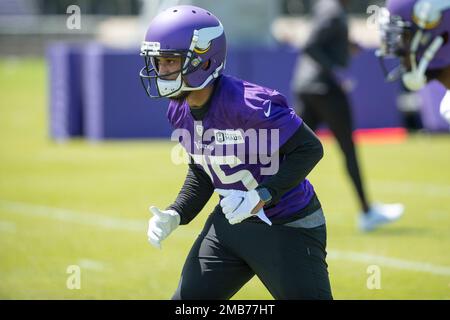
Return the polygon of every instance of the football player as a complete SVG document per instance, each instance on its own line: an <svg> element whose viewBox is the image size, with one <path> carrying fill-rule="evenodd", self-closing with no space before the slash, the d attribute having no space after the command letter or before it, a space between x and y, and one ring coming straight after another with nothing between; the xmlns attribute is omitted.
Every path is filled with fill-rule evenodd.
<svg viewBox="0 0 450 320"><path fill-rule="evenodd" d="M317 137L289 106L285 98L276 91L224 74L227 47L224 29L220 21L209 11L195 6L174 6L160 13L152 20L141 48L141 54L146 60L140 74L146 93L152 97L166 97L170 99L167 114L169 121L179 136L179 141L191 159L185 181L175 201L165 209L150 207L153 217L149 220L148 239L153 246L161 247L161 242L180 225L186 225L196 217L216 190L221 200L208 218L202 231L193 245L185 262L179 282L172 299L229 299L256 274L275 299L332 299L326 260L326 225L321 205L313 187L306 177L323 156L323 148Z"/></svg>
<svg viewBox="0 0 450 320"><path fill-rule="evenodd" d="M297 99L301 118L314 130L323 122L329 127L336 139L345 158L345 163L348 174L356 191L361 209L358 218L358 228L364 232L371 231L383 225L396 221L403 214L404 208L402 204L394 204L372 203L369 199L363 181L357 155L357 150L353 140L352 110L346 93L336 75L338 69L347 67L351 51L357 52L357 45L349 41L348 28L348 20L346 10L349 0L318 0L313 7L312 31L299 57L292 83L292 88Z"/></svg>
<svg viewBox="0 0 450 320"><path fill-rule="evenodd" d="M442 116L450 123L450 0L388 0L386 4L387 11L381 15L380 25L381 29L381 46L377 53L383 66L388 82L401 78L405 86L410 90L419 90L432 80L438 80L447 88L447 92L441 103L440 110ZM400 64L389 71L384 62L390 58L400 58Z"/></svg>

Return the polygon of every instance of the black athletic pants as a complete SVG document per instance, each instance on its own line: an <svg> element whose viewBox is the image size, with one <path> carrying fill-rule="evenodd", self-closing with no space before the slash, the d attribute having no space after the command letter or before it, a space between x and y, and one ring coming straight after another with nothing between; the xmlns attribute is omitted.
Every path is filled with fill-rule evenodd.
<svg viewBox="0 0 450 320"><path fill-rule="evenodd" d="M317 94L303 93L296 95L300 100L303 109L300 115L307 125L315 132L319 124L323 122L327 125L334 135L345 157L346 167L357 193L361 207L364 212L368 211L369 205L364 190L356 153L355 147L352 136L353 126L352 121L351 108L346 95L337 85L329 85L330 91L326 94Z"/></svg>
<svg viewBox="0 0 450 320"><path fill-rule="evenodd" d="M245 221L231 226L221 210L220 206L217 206L206 222L203 230L195 242L186 260L178 286L172 299L229 299L237 292L256 274L275 299L332 299L331 291L326 262L326 228L325 224L315 228L307 229L274 224L270 226L264 223Z"/></svg>

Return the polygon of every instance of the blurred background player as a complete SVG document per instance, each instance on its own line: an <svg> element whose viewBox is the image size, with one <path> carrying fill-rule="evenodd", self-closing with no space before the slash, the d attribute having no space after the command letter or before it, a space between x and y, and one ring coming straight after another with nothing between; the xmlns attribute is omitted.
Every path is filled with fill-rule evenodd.
<svg viewBox="0 0 450 320"><path fill-rule="evenodd" d="M370 231L384 224L396 221L403 213L404 209L402 204L392 204L370 203L363 184L352 134L353 129L351 109L347 95L341 87L336 75L336 71L347 66L351 53L355 53L359 50L357 45L349 41L346 7L348 0L321 0L316 2L313 9L312 30L297 64L293 82L294 93L298 100L299 112L304 121L315 131L321 122L327 123L329 128L333 133L345 157L346 167L357 194L361 209L359 220L359 228L363 231Z"/></svg>
<svg viewBox="0 0 450 320"><path fill-rule="evenodd" d="M396 101L399 112L402 118L403 127L411 133L417 132L423 129L423 125L421 113L421 108L423 104L419 93L408 89L402 84L399 90Z"/></svg>
<svg viewBox="0 0 450 320"><path fill-rule="evenodd" d="M450 45L449 41L450 33L450 0L388 0L386 4L387 11L380 22L382 42L381 47L377 52L383 65L388 82L401 78L404 85L409 90L416 91L422 88L430 81L437 80L447 88L447 92L441 103L440 110L442 116L450 123ZM400 65L388 72L384 64L384 58L400 58Z"/></svg>
<svg viewBox="0 0 450 320"><path fill-rule="evenodd" d="M185 262L179 284L172 299L229 299L256 274L275 299L332 299L326 260L326 225L321 205L312 186L306 177L323 155L323 148L318 138L288 105L286 99L277 91L222 74L225 62L227 48L223 26L210 12L196 6L177 6L164 10L152 20L141 49L146 63L140 74L147 94L152 97L169 97L170 101L167 115L173 128L184 133L179 141L192 159L185 182L174 203L165 210L150 207L154 216L149 220L148 237L150 243L158 248L167 236L181 224L188 224L197 216L215 191L221 196L221 201L209 216L201 233L194 243ZM278 165L270 174L261 159L261 146L265 144ZM257 134L256 141L246 135L252 132ZM255 153L259 157L255 161L249 160ZM260 129L268 130L267 136L260 133ZM274 129L278 134L273 136Z"/></svg>

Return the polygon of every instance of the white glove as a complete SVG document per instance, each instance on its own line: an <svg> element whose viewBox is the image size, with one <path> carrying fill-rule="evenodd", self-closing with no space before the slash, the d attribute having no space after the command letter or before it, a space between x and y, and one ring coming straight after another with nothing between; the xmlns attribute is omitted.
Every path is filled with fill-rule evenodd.
<svg viewBox="0 0 450 320"><path fill-rule="evenodd" d="M149 221L148 230L147 234L149 243L158 248L161 249L161 241L165 239L169 234L179 226L180 220L180 215L176 211L172 210L161 210L154 206L149 207L149 211L153 213L153 217Z"/></svg>
<svg viewBox="0 0 450 320"><path fill-rule="evenodd" d="M256 190L247 191L235 190L215 189L216 192L220 194L223 198L220 202L221 207L223 212L231 225L239 223L253 215L251 213L253 210L261 200ZM270 220L266 216L263 209L260 209L257 214L258 217L271 226Z"/></svg>

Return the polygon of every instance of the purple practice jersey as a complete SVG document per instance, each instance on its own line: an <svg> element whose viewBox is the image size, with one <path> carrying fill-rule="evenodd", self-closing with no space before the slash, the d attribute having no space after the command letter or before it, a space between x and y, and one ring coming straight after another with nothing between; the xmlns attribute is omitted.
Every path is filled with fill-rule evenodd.
<svg viewBox="0 0 450 320"><path fill-rule="evenodd" d="M277 173L279 165L284 161L278 155L279 148L297 131L302 121L288 105L285 97L276 91L253 84L230 76L222 75L216 82L216 87L210 101L209 110L201 121L195 121L186 102L171 100L167 114L169 121L175 130L172 139L179 141L198 167L206 172L211 179L215 188L244 190L245 191L255 189L267 177ZM306 178L297 186L284 195L276 205L264 210L268 218L285 218L297 213L306 206L314 195L314 188Z"/></svg>

